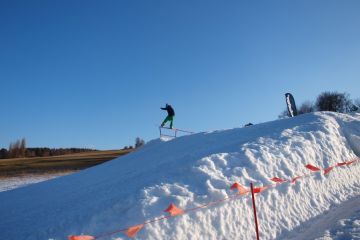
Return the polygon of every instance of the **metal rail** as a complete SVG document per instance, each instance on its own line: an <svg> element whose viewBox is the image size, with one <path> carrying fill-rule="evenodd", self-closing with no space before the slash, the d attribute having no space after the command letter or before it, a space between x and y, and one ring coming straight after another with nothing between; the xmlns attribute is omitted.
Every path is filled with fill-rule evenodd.
<svg viewBox="0 0 360 240"><path fill-rule="evenodd" d="M160 125L159 129L160 133L160 137L161 136L176 137L175 138L177 137L177 133L180 132L191 134L193 134L195 133L190 131L178 129L177 128L161 127ZM173 135L162 134L161 128L162 129L164 129L173 130L175 134Z"/></svg>

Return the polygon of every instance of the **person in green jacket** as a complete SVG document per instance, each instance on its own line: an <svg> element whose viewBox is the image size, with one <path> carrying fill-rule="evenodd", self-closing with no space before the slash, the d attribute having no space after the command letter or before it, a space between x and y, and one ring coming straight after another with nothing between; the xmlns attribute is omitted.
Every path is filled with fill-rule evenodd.
<svg viewBox="0 0 360 240"><path fill-rule="evenodd" d="M165 108L161 108L162 110L166 110L168 114L166 118L164 120L161 125L161 127L164 127L165 123L169 121L170 121L170 128L171 130L173 126L173 122L175 114L174 110L171 105L167 104L166 104Z"/></svg>

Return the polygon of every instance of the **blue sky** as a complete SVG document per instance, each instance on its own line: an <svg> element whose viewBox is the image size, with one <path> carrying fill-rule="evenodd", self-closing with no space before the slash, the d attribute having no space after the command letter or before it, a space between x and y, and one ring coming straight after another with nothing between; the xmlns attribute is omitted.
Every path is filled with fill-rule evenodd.
<svg viewBox="0 0 360 240"><path fill-rule="evenodd" d="M136 136L148 141L158 137L158 126L167 114L159 109L167 103L172 104L176 112L175 127L196 131L203 131L239 127L249 122L256 123L274 120L285 108L284 92L292 92L298 105L307 100L315 100L319 93L326 91L348 92L351 98L360 98L360 1L305 0L301 1L150 1L3 1L0 4L0 101L1 106L0 129L0 147L8 147L9 143L23 137L31 147L88 147L100 149L117 149L134 143Z"/></svg>

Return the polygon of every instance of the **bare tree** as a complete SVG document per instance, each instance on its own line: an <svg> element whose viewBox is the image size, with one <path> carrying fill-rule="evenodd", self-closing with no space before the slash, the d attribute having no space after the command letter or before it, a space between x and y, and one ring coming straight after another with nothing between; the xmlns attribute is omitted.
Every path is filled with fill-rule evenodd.
<svg viewBox="0 0 360 240"><path fill-rule="evenodd" d="M360 109L360 98L358 98L354 100L354 111L359 111Z"/></svg>
<svg viewBox="0 0 360 240"><path fill-rule="evenodd" d="M303 114L313 112L315 111L315 107L313 103L309 101L306 101L302 103L298 111L298 114Z"/></svg>
<svg viewBox="0 0 360 240"><path fill-rule="evenodd" d="M283 110L278 116L278 119L283 119L289 117L289 114L287 109Z"/></svg>
<svg viewBox="0 0 360 240"><path fill-rule="evenodd" d="M346 113L351 111L353 105L352 102L347 93L329 92L322 92L318 97L315 105L319 111L329 111Z"/></svg>
<svg viewBox="0 0 360 240"><path fill-rule="evenodd" d="M21 157L25 157L26 149L26 139L24 138L21 139L20 148L20 155Z"/></svg>
<svg viewBox="0 0 360 240"><path fill-rule="evenodd" d="M10 142L9 151L9 158L16 158L20 156L20 144L21 146L20 140L15 141L17 142L11 143Z"/></svg>
<svg viewBox="0 0 360 240"><path fill-rule="evenodd" d="M138 148L144 145L145 143L146 142L142 139L138 137L137 137L135 141L135 148Z"/></svg>

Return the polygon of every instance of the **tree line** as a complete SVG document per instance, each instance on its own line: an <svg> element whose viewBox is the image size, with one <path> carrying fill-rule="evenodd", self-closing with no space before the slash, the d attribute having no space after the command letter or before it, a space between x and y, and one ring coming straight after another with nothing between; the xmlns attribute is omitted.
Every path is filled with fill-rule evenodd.
<svg viewBox="0 0 360 240"><path fill-rule="evenodd" d="M320 93L315 102L310 101L306 101L299 105L298 110L298 115L317 111L328 111L344 113L348 113L360 110L360 99L353 100L348 93L344 93L332 92L327 91ZM278 117L281 118L288 116L288 110L284 110Z"/></svg>
<svg viewBox="0 0 360 240"><path fill-rule="evenodd" d="M86 152L99 151L95 149L83 148L49 148L45 147L31 148L26 148L26 138L21 139L9 144L9 149L4 148L0 149L0 159L14 158L35 157L43 157L56 156L68 154L79 153ZM125 146L122 150L129 150L134 148L138 148L144 145L145 141L138 137L135 140L135 144L133 148L133 146Z"/></svg>
<svg viewBox="0 0 360 240"><path fill-rule="evenodd" d="M9 149L5 149L5 148L0 149L0 159L11 158L35 157L42 157L55 156L68 154L86 152L93 151L97 151L97 150L85 148L49 148L45 147L37 148L27 148L26 145L26 140L27 139L23 138L20 140L18 140L14 142L9 144Z"/></svg>

